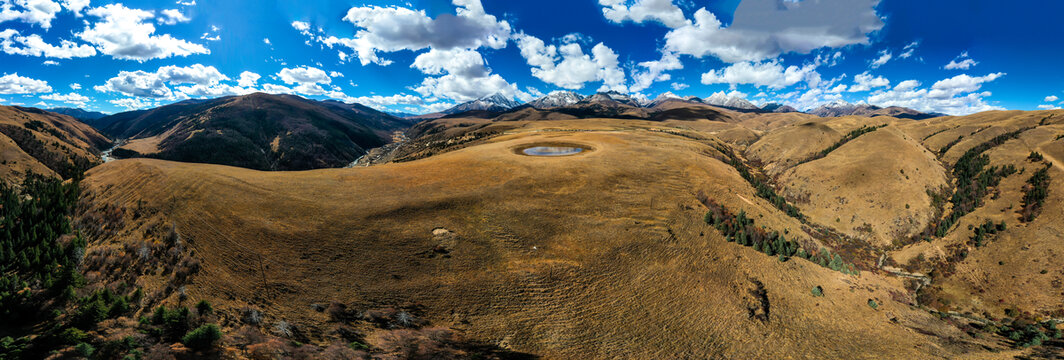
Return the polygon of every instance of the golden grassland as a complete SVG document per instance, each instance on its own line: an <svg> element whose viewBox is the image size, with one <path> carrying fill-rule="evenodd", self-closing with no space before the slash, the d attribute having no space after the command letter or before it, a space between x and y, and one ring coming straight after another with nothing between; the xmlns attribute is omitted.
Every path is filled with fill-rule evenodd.
<svg viewBox="0 0 1064 360"><path fill-rule="evenodd" d="M1049 316L1060 305L1062 192L1053 191L1043 214L1034 222L1021 225L1009 205L1018 206L1021 186L1037 164L1001 182L1001 196L966 217L947 237L900 247L896 240L923 230L933 212L925 190L947 184L947 166L969 148L998 134L1045 117L1038 113L991 113L962 118L941 118L917 122L883 117L811 120L803 116L771 114L774 119L727 121L650 121L609 119L508 121L456 118L434 120L435 134L408 144L409 161L355 168L290 172L262 172L230 167L140 159L116 161L92 169L84 183L95 203L127 208L149 207L154 215L126 222L98 248L142 239L146 227L173 223L203 264L187 290L191 300L209 299L225 314L247 307L262 309L269 324L285 319L326 343L332 323L309 305L337 301L362 309L418 307L431 322L509 349L550 358L1003 358L1025 353L1008 348L1000 337L975 338L913 304L914 295L905 280L871 268L850 276L795 258L784 262L726 240L702 219L707 209L697 200L700 193L735 211L743 210L760 225L798 239L812 239L804 224L770 205L730 166L718 160L717 144L729 144L764 164L814 225L827 227L879 248L870 258L886 253L897 264L941 255L949 244L968 241L967 224L1004 220L1010 229L957 265L956 275L935 280L935 293L952 301L943 310L1000 313L1006 305ZM1060 125L1047 124L990 151L993 164L1022 164L1033 147L1060 161L1064 149L1054 137L1064 132ZM540 143L584 144L594 151L559 158L522 156L513 149ZM851 141L821 159L797 164L861 125L891 125ZM760 306L750 291L762 283L771 308L766 322L748 316L748 308ZM938 160L937 148L986 124L992 129L968 136ZM492 134L469 142L454 140L475 130ZM156 291L162 282L147 275L138 284ZM1063 175L1058 165L1051 173L1056 191ZM236 315L223 318L223 327L238 327ZM815 285L824 288L824 298L810 294ZM868 223L871 231L854 229Z"/></svg>

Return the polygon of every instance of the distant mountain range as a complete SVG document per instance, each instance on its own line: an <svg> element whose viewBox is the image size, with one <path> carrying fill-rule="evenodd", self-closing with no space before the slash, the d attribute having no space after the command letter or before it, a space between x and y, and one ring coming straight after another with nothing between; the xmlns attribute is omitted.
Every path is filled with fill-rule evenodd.
<svg viewBox="0 0 1064 360"><path fill-rule="evenodd" d="M528 108L543 110L551 110L578 116L589 112L604 111L603 116L620 114L616 111L619 107L630 108L631 112L638 113L638 108L653 108L660 104L671 101L678 101L694 104L706 105L741 112L776 113L801 112L793 107L779 103L768 103L760 107L741 97L729 96L722 92L715 93L704 99L692 96L683 97L667 92L652 100L641 99L617 92L601 92L586 97L571 91L555 91L547 95L524 104L507 97L497 94L466 102L441 112L430 114L412 116L408 118L422 120L475 112L482 116L493 115ZM882 107L866 104L851 104L844 101L836 101L811 110L806 113L827 117L834 117L851 115L866 116L890 116L902 118L921 119L942 116L942 114L926 113L903 107Z"/></svg>
<svg viewBox="0 0 1064 360"><path fill-rule="evenodd" d="M945 114L929 113L924 113L908 108L893 106L884 108L879 106L861 103L862 104L853 104L842 100L838 100L834 102L822 105L808 112L811 114L823 117L832 117L847 116L851 115L872 117L877 116L888 116L900 118L921 119L943 116Z"/></svg>
<svg viewBox="0 0 1064 360"><path fill-rule="evenodd" d="M186 101L153 109L126 112L98 119L104 132L118 139L125 139L126 143L112 154L121 157L151 157L178 161L222 164L262 170L300 170L346 166L371 149L389 143L391 132L409 127L412 122L357 104L348 104L337 101L315 101L296 96L256 93L251 95L226 97L210 100Z"/></svg>
<svg viewBox="0 0 1064 360"><path fill-rule="evenodd" d="M62 108L57 108L45 109L51 112L70 116L76 119L89 124L92 125L92 121L108 116L107 114L101 112L89 111L78 108L70 108L60 107Z"/></svg>

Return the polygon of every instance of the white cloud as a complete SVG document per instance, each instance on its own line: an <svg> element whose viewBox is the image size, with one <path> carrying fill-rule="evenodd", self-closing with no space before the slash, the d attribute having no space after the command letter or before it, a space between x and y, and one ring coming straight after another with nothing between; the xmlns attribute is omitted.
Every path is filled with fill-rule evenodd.
<svg viewBox="0 0 1064 360"><path fill-rule="evenodd" d="M970 58L967 51L963 52L957 57L944 66L944 69L951 70L967 70L975 66L979 63Z"/></svg>
<svg viewBox="0 0 1064 360"><path fill-rule="evenodd" d="M1054 105L1052 105L1043 104L1037 106L1038 109L1047 110L1058 110L1062 108Z"/></svg>
<svg viewBox="0 0 1064 360"><path fill-rule="evenodd" d="M75 34L81 39L94 45L103 53L118 59L144 61L153 59L211 53L204 46L175 38L168 34L154 35L156 30L154 25L144 21L155 17L150 11L128 8L120 4L109 4L104 6L93 8L87 11L89 15L103 19L85 28L82 32Z"/></svg>
<svg viewBox="0 0 1064 360"><path fill-rule="evenodd" d="M962 115L991 110L1002 110L1000 106L992 105L985 100L992 95L989 91L980 91L982 83L992 81L1004 75L1003 73L995 73L980 77L973 77L966 75L960 75L934 83L930 89L920 88L921 82L914 80L903 81L892 89L875 91L865 99L869 103L884 106L899 106L911 108L925 112L932 112L956 115Z"/></svg>
<svg viewBox="0 0 1064 360"><path fill-rule="evenodd" d="M622 23L629 20L637 23L641 23L645 21L655 21L671 28L678 28L688 24L681 9L677 6L673 4L671 0L634 0L634 4L629 0L599 0L599 4L603 7L602 11L604 16L609 20L615 23Z"/></svg>
<svg viewBox="0 0 1064 360"><path fill-rule="evenodd" d="M742 62L731 65L723 69L713 70L703 74L701 79L703 84L729 84L733 85L742 84L749 84L757 86L764 86L774 89L780 89L805 81L812 87L818 86L821 79L815 64L808 64L802 67L792 65L785 68L776 60L760 63Z"/></svg>
<svg viewBox="0 0 1064 360"><path fill-rule="evenodd" d="M350 99L357 103L375 108L380 108L397 105L423 105L424 103L422 98L414 95L402 94L395 94L397 95L385 96L376 95L370 96L354 97Z"/></svg>
<svg viewBox="0 0 1064 360"><path fill-rule="evenodd" d="M96 49L91 46L82 44L80 45L68 40L62 40L58 46L46 43L39 35L35 34L23 36L17 31L13 29L7 29L0 32L0 49L8 54L66 59L78 57L88 57L96 55Z"/></svg>
<svg viewBox="0 0 1064 360"><path fill-rule="evenodd" d="M325 71L314 67L303 66L294 68L283 68L277 75L281 81L288 85L297 85L293 88L291 88L291 92L310 96L327 95L336 98L344 98L347 96L338 92L332 94L320 85L323 84L329 84L333 81Z"/></svg>
<svg viewBox="0 0 1064 360"><path fill-rule="evenodd" d="M880 67L890 61L894 57L888 50L884 50L879 53L879 57L874 60L870 62L870 68L875 69Z"/></svg>
<svg viewBox="0 0 1064 360"><path fill-rule="evenodd" d="M89 6L90 0L62 0L62 6L74 13L79 17L81 16L81 11L85 8Z"/></svg>
<svg viewBox="0 0 1064 360"><path fill-rule="evenodd" d="M123 98L121 99L109 100L108 102L112 104L123 108L128 111L137 110L141 109L154 107L158 105L158 103L148 100L137 98Z"/></svg>
<svg viewBox="0 0 1064 360"><path fill-rule="evenodd" d="M713 56L730 63L773 59L783 53L793 52L805 54L819 48L828 47L833 48L856 44L866 44L870 41L866 35L883 27L883 22L875 12L875 6L880 0L831 0L809 1L748 0L740 2L735 12L732 24L725 28L715 15L703 8L695 12L692 23L670 31L665 37L664 52L670 52L698 57Z"/></svg>
<svg viewBox="0 0 1064 360"><path fill-rule="evenodd" d="M314 67L302 66L303 67L289 68L284 68L277 74L281 80L288 85L299 84L326 84L331 83L331 79L325 71Z"/></svg>
<svg viewBox="0 0 1064 360"><path fill-rule="evenodd" d="M374 64L387 65L392 61L378 57L378 52L394 52L404 50L414 51L429 48L445 50L452 49L475 49L481 47L500 49L505 47L511 35L511 27L506 20L498 20L495 16L485 13L480 0L452 0L453 4L457 7L455 15L443 14L434 19L427 16L424 11L394 6L390 7L368 6L350 8L343 20L351 23L358 29L353 38L344 38L316 36L310 31L309 24L302 22L293 22L291 26L306 36L331 48L338 45L348 48L356 53L362 65Z"/></svg>
<svg viewBox="0 0 1064 360"><path fill-rule="evenodd" d="M686 84L682 83L675 82L671 84L671 88L676 91L680 91L689 88L690 86Z"/></svg>
<svg viewBox="0 0 1064 360"><path fill-rule="evenodd" d="M253 72L245 71L240 74L238 81L238 85L242 87L252 87L256 86L257 82L262 77L258 74Z"/></svg>
<svg viewBox="0 0 1064 360"><path fill-rule="evenodd" d="M161 24L170 25L174 25L178 23L182 23L189 22L191 19L186 16L176 9L165 9L160 12L161 16L156 20Z"/></svg>
<svg viewBox="0 0 1064 360"><path fill-rule="evenodd" d="M47 60L43 62L42 61L42 65L51 66L56 66L60 65L60 63L56 61L51 60Z"/></svg>
<svg viewBox="0 0 1064 360"><path fill-rule="evenodd" d="M914 55L916 49L919 45L919 41L915 41L903 47L903 51L898 57L902 59L907 59Z"/></svg>
<svg viewBox="0 0 1064 360"><path fill-rule="evenodd" d="M661 59L654 61L639 62L638 66L647 70L644 71L635 71L632 75L633 83L630 87L630 91L641 91L649 87L655 82L671 80L671 75L665 72L673 70L678 70L683 68L682 63L677 55L672 53L664 53Z"/></svg>
<svg viewBox="0 0 1064 360"><path fill-rule="evenodd" d="M230 79L212 66L205 66L198 63L187 67L167 66L159 68L156 72L134 71L122 71L117 76L110 79L103 85L94 87L95 90L102 92L115 92L124 94L129 96L166 99L172 100L179 98L168 85L191 84L205 86L215 86L221 81Z"/></svg>
<svg viewBox="0 0 1064 360"><path fill-rule="evenodd" d="M1006 73L992 73L984 76L974 77L964 74L958 75L951 78L938 81L932 85L932 89L927 96L938 99L949 98L964 93L968 93L978 91L981 87L983 83L995 80Z"/></svg>
<svg viewBox="0 0 1064 360"><path fill-rule="evenodd" d="M329 74L330 77L336 78L340 77L344 77L343 73L341 73L337 71L331 71Z"/></svg>
<svg viewBox="0 0 1064 360"><path fill-rule="evenodd" d="M51 21L56 18L56 14L62 10L60 4L51 0L5 0L0 3L0 23L13 20L19 20L25 23L37 25L44 29L49 29L51 26Z"/></svg>
<svg viewBox="0 0 1064 360"><path fill-rule="evenodd" d="M73 90L79 90L83 87L80 84L76 83L72 83L68 86Z"/></svg>
<svg viewBox="0 0 1064 360"><path fill-rule="evenodd" d="M52 88L48 85L46 81L29 78L20 76L16 73L9 74L5 73L0 79L0 94L26 94L47 92L51 92Z"/></svg>
<svg viewBox="0 0 1064 360"><path fill-rule="evenodd" d="M601 43L594 46L591 50L591 54L585 54L581 46L576 43L568 43L558 46L545 44L541 39L525 34L518 34L516 40L519 48L528 65L532 66L531 72L533 76L547 83L571 90L582 89L587 82L599 81L603 83L599 90L612 90L627 93L626 78L624 71L619 68L618 56L613 50Z"/></svg>
<svg viewBox="0 0 1064 360"><path fill-rule="evenodd" d="M906 80L901 82L896 86L894 87L894 91L904 92L913 90L922 85L922 83L916 80Z"/></svg>
<svg viewBox="0 0 1064 360"><path fill-rule="evenodd" d="M883 87L887 87L891 84L889 80L881 76L873 76L867 72L856 75L854 78L855 83L849 88L848 92L862 92L871 90L875 88Z"/></svg>
<svg viewBox="0 0 1064 360"><path fill-rule="evenodd" d="M269 38L263 38L263 43L267 45L272 45L272 44Z"/></svg>
<svg viewBox="0 0 1064 360"><path fill-rule="evenodd" d="M1043 101L1046 102L1054 102L1058 100L1059 98L1058 96L1053 95L1045 97Z"/></svg>
<svg viewBox="0 0 1064 360"><path fill-rule="evenodd" d="M83 107L86 103L90 101L88 97L72 92L67 94L62 94L56 93L40 96L41 99L47 100L58 101Z"/></svg>
<svg viewBox="0 0 1064 360"><path fill-rule="evenodd" d="M185 1L179 0L175 2L177 3L176 4L184 6L194 6L196 5L196 1L195 0Z"/></svg>

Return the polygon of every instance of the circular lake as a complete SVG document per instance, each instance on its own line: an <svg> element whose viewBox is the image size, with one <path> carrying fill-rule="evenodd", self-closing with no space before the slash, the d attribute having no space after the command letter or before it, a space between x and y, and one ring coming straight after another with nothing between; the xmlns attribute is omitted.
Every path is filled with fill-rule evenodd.
<svg viewBox="0 0 1064 360"><path fill-rule="evenodd" d="M564 142L539 142L515 146L512 150L515 154L527 156L557 157L577 155L595 150L590 146L578 143Z"/></svg>
<svg viewBox="0 0 1064 360"><path fill-rule="evenodd" d="M562 156L578 154L584 151L585 149L579 147L561 146L536 146L523 149L521 153L531 156Z"/></svg>

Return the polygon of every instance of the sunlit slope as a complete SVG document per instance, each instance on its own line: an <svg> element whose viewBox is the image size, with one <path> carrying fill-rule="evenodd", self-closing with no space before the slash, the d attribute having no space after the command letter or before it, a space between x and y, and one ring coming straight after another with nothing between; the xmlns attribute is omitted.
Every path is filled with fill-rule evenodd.
<svg viewBox="0 0 1064 360"><path fill-rule="evenodd" d="M86 169L93 163L99 161L98 153L109 144L109 140L91 127L71 117L32 108L0 106L0 175L0 182L20 181L27 172L41 175L71 177L80 170Z"/></svg>
<svg viewBox="0 0 1064 360"><path fill-rule="evenodd" d="M173 221L203 261L203 270L187 288L192 297L212 299L222 311L233 311L250 303L264 309L268 320L282 319L316 329L324 319L308 305L336 300L366 308L419 304L433 323L453 327L485 341L550 358L789 358L944 358L979 355L983 348L963 341L939 342L938 338L962 338L964 334L924 312L892 299L892 292L904 293L901 280L864 272L859 277L838 273L797 258L784 262L722 239L716 230L702 223L705 209L697 199L699 192L736 211L743 210L763 226L795 233L802 226L761 199L733 168L716 160L711 142L673 134L628 128L605 129L593 120L579 123L586 131L555 132L523 127L478 144L414 161L353 169L266 173L229 167L138 159L110 163L92 170L85 185L103 201L131 207L139 201L159 211L153 221ZM545 142L568 142L594 149L577 156L550 158L517 155L514 147ZM761 281L772 309L766 321L748 317L747 308L759 304L750 291ZM455 238L433 236L438 228L446 228ZM814 297L809 290L819 284L826 296ZM888 130L882 136L902 137Z"/></svg>
<svg viewBox="0 0 1064 360"><path fill-rule="evenodd" d="M784 172L779 180L789 198L796 199L797 206L812 220L855 238L860 238L877 247L888 247L896 240L907 239L923 230L930 223L933 212L929 191L937 191L947 184L946 171L933 155L912 138L892 127L888 127L859 136L821 158L804 163Z"/></svg>

